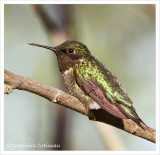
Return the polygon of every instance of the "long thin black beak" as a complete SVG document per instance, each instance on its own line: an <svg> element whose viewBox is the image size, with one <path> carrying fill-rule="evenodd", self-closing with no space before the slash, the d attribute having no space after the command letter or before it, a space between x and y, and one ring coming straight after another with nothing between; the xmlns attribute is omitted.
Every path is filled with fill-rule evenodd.
<svg viewBox="0 0 160 155"><path fill-rule="evenodd" d="M52 52L56 52L56 48L54 47L47 46L33 43L28 43L29 45L36 46L48 49L54 51Z"/></svg>

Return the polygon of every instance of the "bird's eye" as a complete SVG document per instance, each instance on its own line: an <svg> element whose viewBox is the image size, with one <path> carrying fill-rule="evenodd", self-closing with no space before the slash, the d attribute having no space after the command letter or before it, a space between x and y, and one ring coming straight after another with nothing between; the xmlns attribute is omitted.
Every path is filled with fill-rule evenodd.
<svg viewBox="0 0 160 155"><path fill-rule="evenodd" d="M74 49L68 49L69 54L70 53L73 53L74 51Z"/></svg>

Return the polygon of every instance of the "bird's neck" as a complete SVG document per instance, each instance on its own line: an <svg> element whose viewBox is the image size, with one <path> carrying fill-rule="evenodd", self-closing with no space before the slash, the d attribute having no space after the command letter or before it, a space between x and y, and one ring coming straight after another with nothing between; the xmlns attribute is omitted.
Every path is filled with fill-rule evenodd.
<svg viewBox="0 0 160 155"><path fill-rule="evenodd" d="M77 60L71 60L70 58L62 56L58 56L57 59L59 67L60 70L62 74L63 74L68 71L75 68L77 64L78 65L82 63L87 60L86 58L82 58Z"/></svg>

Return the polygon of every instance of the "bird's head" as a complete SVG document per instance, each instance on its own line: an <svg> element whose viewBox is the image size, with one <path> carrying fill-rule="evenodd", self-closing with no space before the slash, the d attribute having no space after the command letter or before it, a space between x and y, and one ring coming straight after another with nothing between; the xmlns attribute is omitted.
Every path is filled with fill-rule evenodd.
<svg viewBox="0 0 160 155"><path fill-rule="evenodd" d="M67 41L55 47L52 47L38 44L30 43L29 44L31 45L40 47L48 49L53 51L56 55L58 60L59 66L61 71L63 71L71 67L74 67L77 63L81 63L82 62L89 56L90 56L90 52L87 47L83 44L79 42L75 41Z"/></svg>

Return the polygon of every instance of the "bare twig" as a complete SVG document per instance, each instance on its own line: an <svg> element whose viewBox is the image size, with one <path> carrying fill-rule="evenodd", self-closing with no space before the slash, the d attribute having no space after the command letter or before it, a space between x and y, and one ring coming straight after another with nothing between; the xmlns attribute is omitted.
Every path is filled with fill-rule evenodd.
<svg viewBox="0 0 160 155"><path fill-rule="evenodd" d="M57 89L46 85L34 80L14 74L10 72L5 70L4 73L5 93L8 94L12 92L12 90L16 89L28 91L43 97L47 99L52 102L56 103L71 109L89 117L92 120L99 121L113 126L123 130L131 134L138 136L155 143L155 130L149 127L145 127L145 129L143 129L136 124L136 123L129 119L122 119L115 117L112 115L101 109L102 110L94 110L90 111L86 109L82 102L81 102L76 98L63 92L63 91Z"/></svg>

